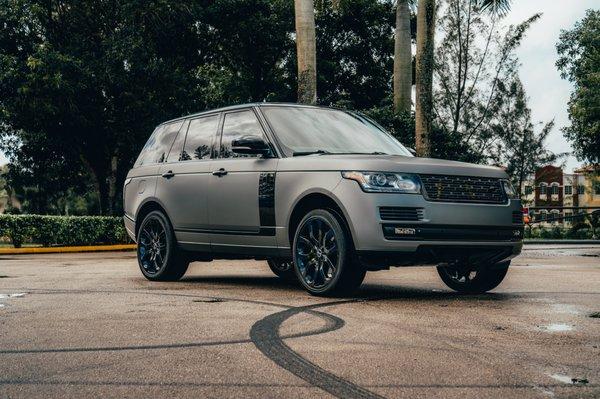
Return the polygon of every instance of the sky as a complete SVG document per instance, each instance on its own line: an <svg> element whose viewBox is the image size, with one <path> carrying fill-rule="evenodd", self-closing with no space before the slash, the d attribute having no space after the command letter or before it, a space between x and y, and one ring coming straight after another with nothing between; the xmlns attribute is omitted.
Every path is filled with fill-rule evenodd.
<svg viewBox="0 0 600 399"><path fill-rule="evenodd" d="M547 141L548 148L555 153L570 152L571 147L560 131L561 127L569 125L567 110L567 105L572 87L570 83L561 79L555 65L557 55L555 46L557 42L561 29L571 29L575 22L583 18L586 9L600 7L597 0L572 0L568 1L536 0L513 0L511 10L505 18L505 24L516 24L538 12L542 12L542 17L532 26L517 53L521 62L520 75L529 99L529 105L532 111L532 117L534 121L547 122L554 119L555 126ZM566 171L570 172L581 164L572 156L566 160ZM0 151L0 165L7 162L6 157Z"/></svg>
<svg viewBox="0 0 600 399"><path fill-rule="evenodd" d="M598 0L572 0L568 1L536 0L513 0L510 13L505 17L505 22L509 24L516 24L538 12L542 12L542 17L531 27L517 52L521 63L520 76L529 99L529 105L532 111L533 121L547 122L554 119L556 125L547 140L548 148L555 153L570 152L571 147L560 131L561 127L569 125L567 106L572 86L568 81L561 79L555 65L557 58L556 47L561 29L571 29L577 20L581 20L585 14L585 10L600 7ZM566 160L566 172L570 172L581 164L572 156Z"/></svg>

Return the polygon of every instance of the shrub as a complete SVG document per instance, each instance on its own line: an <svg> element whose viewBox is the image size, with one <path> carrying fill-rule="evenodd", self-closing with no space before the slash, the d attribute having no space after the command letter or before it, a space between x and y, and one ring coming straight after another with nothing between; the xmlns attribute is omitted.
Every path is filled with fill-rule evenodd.
<svg viewBox="0 0 600 399"><path fill-rule="evenodd" d="M537 227L525 227L525 238L536 239L593 239L593 232L591 228L578 226L570 229L557 226L551 228Z"/></svg>
<svg viewBox="0 0 600 399"><path fill-rule="evenodd" d="M121 218L117 217L91 216L56 216L34 215L0 215L0 236L8 237L16 248L21 247L24 242L36 243L44 246L59 245L69 246L80 245L108 244L127 243L129 240Z"/></svg>

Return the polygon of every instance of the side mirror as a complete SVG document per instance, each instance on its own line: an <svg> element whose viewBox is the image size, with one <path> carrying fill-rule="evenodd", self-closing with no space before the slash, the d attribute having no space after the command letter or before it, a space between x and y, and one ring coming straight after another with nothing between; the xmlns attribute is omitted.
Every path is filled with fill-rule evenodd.
<svg viewBox="0 0 600 399"><path fill-rule="evenodd" d="M414 156L416 157L417 155L417 153L415 149L410 147L406 147L409 152Z"/></svg>
<svg viewBox="0 0 600 399"><path fill-rule="evenodd" d="M256 154L266 156L271 154L271 150L269 146L261 137L252 135L248 135L239 138L232 141L232 151L237 154L256 155Z"/></svg>

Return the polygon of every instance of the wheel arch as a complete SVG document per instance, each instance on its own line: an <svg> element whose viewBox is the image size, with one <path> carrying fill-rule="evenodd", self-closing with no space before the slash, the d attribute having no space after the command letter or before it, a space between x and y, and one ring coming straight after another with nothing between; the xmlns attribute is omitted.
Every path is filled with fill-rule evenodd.
<svg viewBox="0 0 600 399"><path fill-rule="evenodd" d="M149 198L143 202L138 209L135 219L135 236L137 237L138 232L141 224L143 220L150 212L155 211L160 211L163 213L170 223L170 218L163 205L155 198Z"/></svg>
<svg viewBox="0 0 600 399"><path fill-rule="evenodd" d="M350 236L350 240L354 244L354 238L355 236L351 221L345 208L336 196L330 192L314 191L305 193L294 203L287 222L287 237L291 248L293 245L293 240L295 231L303 216L310 211L316 209L327 209L336 213L342 220Z"/></svg>

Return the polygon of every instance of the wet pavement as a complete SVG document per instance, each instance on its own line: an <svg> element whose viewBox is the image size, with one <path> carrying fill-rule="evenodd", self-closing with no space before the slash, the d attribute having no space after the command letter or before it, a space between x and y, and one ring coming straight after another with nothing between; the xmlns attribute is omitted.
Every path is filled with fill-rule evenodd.
<svg viewBox="0 0 600 399"><path fill-rule="evenodd" d="M286 284L273 276L264 261L219 261L193 264L181 282L153 283L141 278L133 253L0 256L0 398L61 397L243 397L276 398L286 397L393 398L600 398L600 246L531 245L513 264L504 283L487 295L458 295L444 287L433 268L399 268L370 274L354 298L313 298L293 284Z"/></svg>

